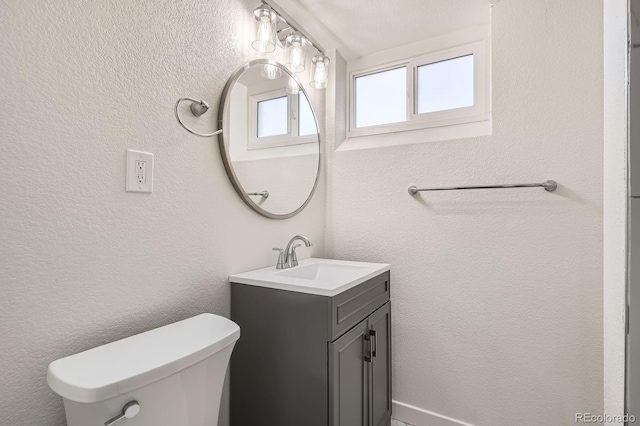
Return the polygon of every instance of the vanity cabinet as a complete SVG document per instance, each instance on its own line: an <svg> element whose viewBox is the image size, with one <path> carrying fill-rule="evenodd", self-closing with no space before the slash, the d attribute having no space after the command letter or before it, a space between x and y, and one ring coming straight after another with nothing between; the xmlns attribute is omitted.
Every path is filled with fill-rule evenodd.
<svg viewBox="0 0 640 426"><path fill-rule="evenodd" d="M391 417L391 325L390 272L386 271L336 295L326 296L231 282L231 319L240 326L241 334L231 358L230 384L231 406L231 426L389 426Z"/></svg>

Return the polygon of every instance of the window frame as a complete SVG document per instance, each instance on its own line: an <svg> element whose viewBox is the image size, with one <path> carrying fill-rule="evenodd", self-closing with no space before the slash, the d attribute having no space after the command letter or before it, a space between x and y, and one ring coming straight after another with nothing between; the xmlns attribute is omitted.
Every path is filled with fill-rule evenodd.
<svg viewBox="0 0 640 426"><path fill-rule="evenodd" d="M248 125L247 150L255 150L313 143L318 141L318 134L313 135L298 136L299 128L298 124L300 95L302 91L297 94L290 94L284 89L278 89L260 93L253 94L248 97L248 107L251 126ZM280 98L287 97L287 133L283 134L258 138L258 106L259 102ZM311 102L307 97L307 102Z"/></svg>
<svg viewBox="0 0 640 426"><path fill-rule="evenodd" d="M431 45L431 49L423 49L420 43L358 60L353 68L349 67L347 72L348 84L348 119L347 138L351 138L457 125L490 120L490 70L488 58L489 44L487 34L476 35L446 46L444 42L435 47ZM418 67L461 57L473 54L474 72L474 106L417 114L417 71ZM398 68L404 66L407 70L407 121L357 128L355 126L355 78ZM401 58L393 60L387 60L393 56ZM419 49L422 53L418 54Z"/></svg>

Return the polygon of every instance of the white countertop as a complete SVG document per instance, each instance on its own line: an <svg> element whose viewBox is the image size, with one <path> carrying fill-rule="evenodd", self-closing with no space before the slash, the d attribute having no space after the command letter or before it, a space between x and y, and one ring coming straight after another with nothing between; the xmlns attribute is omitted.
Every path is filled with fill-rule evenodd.
<svg viewBox="0 0 640 426"><path fill-rule="evenodd" d="M390 270L390 264L361 262L313 258L300 261L297 267L286 269L278 269L274 266L243 273L231 275L229 278L230 282L283 290L331 297L343 292L382 273Z"/></svg>

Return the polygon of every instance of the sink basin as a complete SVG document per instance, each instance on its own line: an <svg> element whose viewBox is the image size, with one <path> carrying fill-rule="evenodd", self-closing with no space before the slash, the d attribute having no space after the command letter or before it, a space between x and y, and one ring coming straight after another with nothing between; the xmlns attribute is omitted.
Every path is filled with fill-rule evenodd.
<svg viewBox="0 0 640 426"><path fill-rule="evenodd" d="M266 268L230 276L230 282L265 287L289 291L326 296L334 296L390 269L390 264L360 262L312 258L301 261L297 267L279 270L274 267Z"/></svg>
<svg viewBox="0 0 640 426"><path fill-rule="evenodd" d="M275 275L310 280L339 280L348 275L359 275L367 266L349 264L318 262L316 263L312 263L284 270Z"/></svg>

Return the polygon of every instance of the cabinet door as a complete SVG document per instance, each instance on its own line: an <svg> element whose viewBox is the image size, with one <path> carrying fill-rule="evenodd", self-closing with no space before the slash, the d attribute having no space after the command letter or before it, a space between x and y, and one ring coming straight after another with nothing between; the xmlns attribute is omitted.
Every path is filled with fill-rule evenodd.
<svg viewBox="0 0 640 426"><path fill-rule="evenodd" d="M628 316L629 326L627 340L628 353L627 358L628 362L627 367L627 409L629 414L637 416L640 415L640 199L632 198L630 205L630 221L629 225L630 229L629 267L629 309ZM637 82L640 86L640 77ZM638 71L640 74L640 66Z"/></svg>
<svg viewBox="0 0 640 426"><path fill-rule="evenodd" d="M329 344L329 381L330 393L329 400L330 426L368 426L369 419L368 388L368 373L369 363L365 361L365 354L368 354L368 342L365 338L369 333L367 320L364 320L340 338Z"/></svg>
<svg viewBox="0 0 640 426"><path fill-rule="evenodd" d="M370 387L370 408L371 426L389 426L391 419L391 406L392 402L391 389L391 309L389 301L370 316L368 320L368 327L370 335L371 351L371 371L369 389Z"/></svg>

